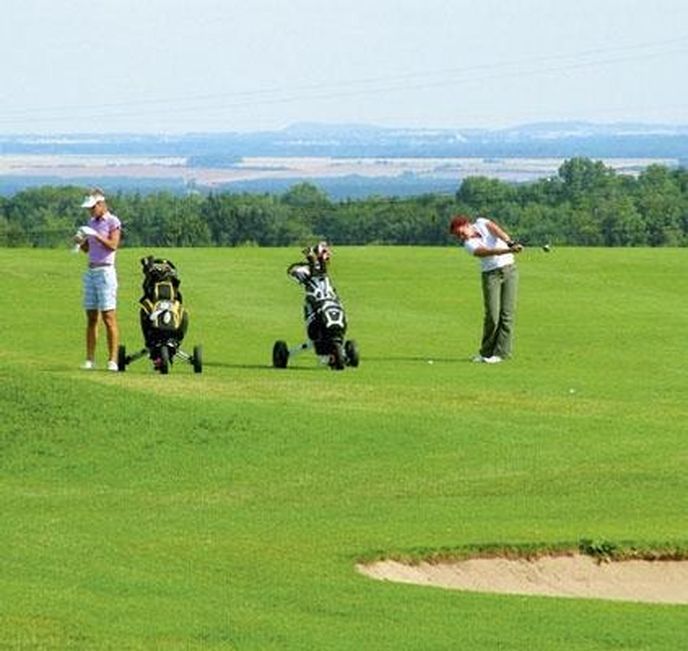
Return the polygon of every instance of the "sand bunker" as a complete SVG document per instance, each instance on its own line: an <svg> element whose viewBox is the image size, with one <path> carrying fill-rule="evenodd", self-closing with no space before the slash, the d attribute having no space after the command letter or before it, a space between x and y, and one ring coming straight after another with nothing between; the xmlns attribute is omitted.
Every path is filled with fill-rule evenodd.
<svg viewBox="0 0 688 651"><path fill-rule="evenodd" d="M586 598L674 604L688 604L688 561L660 561L630 560L598 563L593 557L582 555L544 557L530 560L523 559L479 558L453 562L408 564L388 560L356 567L360 572L375 579L469 591L525 595L538 595L577 598Z"/></svg>

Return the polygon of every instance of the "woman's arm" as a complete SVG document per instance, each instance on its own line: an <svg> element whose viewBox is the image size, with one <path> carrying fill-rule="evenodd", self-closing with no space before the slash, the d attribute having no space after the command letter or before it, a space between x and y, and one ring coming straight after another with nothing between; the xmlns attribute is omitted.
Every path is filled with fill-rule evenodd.
<svg viewBox="0 0 688 651"><path fill-rule="evenodd" d="M516 253L520 253L523 248L521 244L515 244L513 247L503 248L504 247L496 248L479 247L474 250L473 255L476 257L487 257L495 255L503 255Z"/></svg>
<svg viewBox="0 0 688 651"><path fill-rule="evenodd" d="M487 220L486 226L491 233L497 237L507 242L511 241L511 237L497 224L491 220Z"/></svg>
<svg viewBox="0 0 688 651"><path fill-rule="evenodd" d="M109 237L107 238L99 234L94 235L93 237L103 244L107 248L113 251L116 251L119 245L120 241L121 231L119 227L109 232Z"/></svg>

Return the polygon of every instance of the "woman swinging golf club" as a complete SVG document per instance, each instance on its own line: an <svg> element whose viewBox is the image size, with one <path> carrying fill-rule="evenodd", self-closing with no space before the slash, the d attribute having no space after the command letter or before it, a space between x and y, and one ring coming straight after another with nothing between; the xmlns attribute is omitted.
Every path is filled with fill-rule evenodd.
<svg viewBox="0 0 688 651"><path fill-rule="evenodd" d="M481 273L484 305L484 322L482 339L479 354L474 357L473 361L493 364L501 362L511 356L512 350L518 278L514 255L524 250L522 245L511 240L510 236L495 222L481 216L472 223L466 215L456 215L450 222L450 231L463 245L467 252L481 259Z"/></svg>

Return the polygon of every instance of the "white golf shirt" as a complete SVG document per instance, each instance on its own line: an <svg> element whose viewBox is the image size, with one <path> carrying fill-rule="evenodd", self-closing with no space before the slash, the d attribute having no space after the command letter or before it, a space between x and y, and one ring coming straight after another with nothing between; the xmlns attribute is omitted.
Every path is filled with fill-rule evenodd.
<svg viewBox="0 0 688 651"><path fill-rule="evenodd" d="M490 249L499 248L509 248L505 241L491 233L487 226L488 219L482 218L478 218L473 225L478 232L478 236L467 239L462 246L473 256L476 250L482 247ZM500 255L492 255L480 258L481 266L481 270L483 273L514 264L515 259L512 253Z"/></svg>

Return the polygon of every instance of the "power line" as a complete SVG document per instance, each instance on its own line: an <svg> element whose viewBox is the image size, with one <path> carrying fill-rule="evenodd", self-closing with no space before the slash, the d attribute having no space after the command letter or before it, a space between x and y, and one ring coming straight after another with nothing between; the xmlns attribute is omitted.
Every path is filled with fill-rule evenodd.
<svg viewBox="0 0 688 651"><path fill-rule="evenodd" d="M276 87L226 93L197 95L89 105L45 107L3 111L0 123L31 123L38 120L54 122L77 118L86 119L135 117L141 115L156 115L162 106L177 105L174 110L166 111L166 115L181 115L203 111L225 111L238 108L291 103L310 99L315 101L439 87L451 84L467 84L515 77L519 78L615 64L641 59L657 58L688 51L688 36L664 41L609 48L600 48L569 54L558 54L472 66L425 71L344 81L339 83L307 84L288 89ZM645 50L677 45L685 45L655 52ZM545 64L545 68L535 67L522 69L523 64ZM609 57L611 53L631 52L627 56ZM570 63L551 66L552 62L572 60ZM477 72L495 70L493 74L474 74ZM222 101L219 106L206 103ZM69 115L54 115L61 112L69 112ZM440 75L440 79L428 79ZM603 54L608 58L599 58Z"/></svg>

